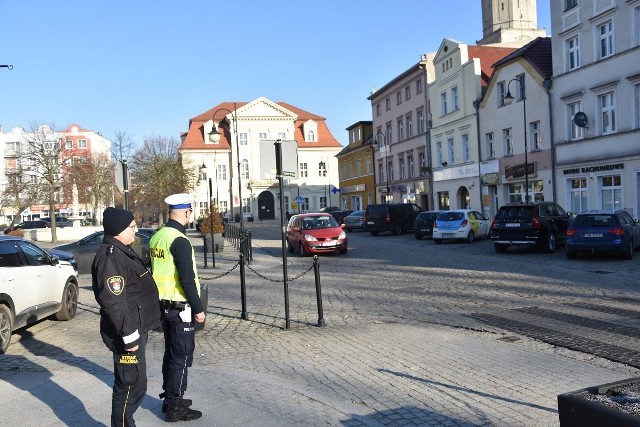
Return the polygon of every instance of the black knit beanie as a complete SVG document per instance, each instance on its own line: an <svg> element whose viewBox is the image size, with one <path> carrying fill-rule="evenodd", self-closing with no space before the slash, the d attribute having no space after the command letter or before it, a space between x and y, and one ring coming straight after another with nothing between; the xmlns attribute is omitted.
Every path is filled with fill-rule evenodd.
<svg viewBox="0 0 640 427"><path fill-rule="evenodd" d="M134 215L129 211L112 207L107 207L103 213L103 226L105 234L111 236L116 236L126 229L134 219Z"/></svg>

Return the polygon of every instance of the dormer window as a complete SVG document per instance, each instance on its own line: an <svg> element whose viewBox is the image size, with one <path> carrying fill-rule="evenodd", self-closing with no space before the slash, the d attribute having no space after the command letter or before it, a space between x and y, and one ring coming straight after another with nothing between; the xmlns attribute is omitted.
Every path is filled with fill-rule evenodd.
<svg viewBox="0 0 640 427"><path fill-rule="evenodd" d="M305 137L305 142L317 142L318 128L317 122L313 120L307 120L303 125L303 133Z"/></svg>

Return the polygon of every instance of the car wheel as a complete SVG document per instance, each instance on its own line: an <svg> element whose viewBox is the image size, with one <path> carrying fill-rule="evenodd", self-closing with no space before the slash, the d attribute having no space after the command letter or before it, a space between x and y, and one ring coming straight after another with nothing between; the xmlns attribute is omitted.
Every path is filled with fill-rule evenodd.
<svg viewBox="0 0 640 427"><path fill-rule="evenodd" d="M623 254L623 259L627 260L631 260L633 257L633 245L632 241L629 241L629 243Z"/></svg>
<svg viewBox="0 0 640 427"><path fill-rule="evenodd" d="M575 259L577 258L577 254L576 252L567 250L566 253L567 258L570 259Z"/></svg>
<svg viewBox="0 0 640 427"><path fill-rule="evenodd" d="M508 248L508 245L495 243L494 246L495 251L499 253L506 252Z"/></svg>
<svg viewBox="0 0 640 427"><path fill-rule="evenodd" d="M288 249L288 252L293 253L295 249L294 248L291 244L288 239L286 241Z"/></svg>
<svg viewBox="0 0 640 427"><path fill-rule="evenodd" d="M442 243L442 240L440 239L433 239L434 243L438 244Z"/></svg>
<svg viewBox="0 0 640 427"><path fill-rule="evenodd" d="M11 338L13 321L11 311L6 305L0 304L0 354L5 354L5 353L9 346Z"/></svg>
<svg viewBox="0 0 640 427"><path fill-rule="evenodd" d="M392 229L392 233L395 235L400 235L402 233L402 229L401 229L400 225L395 225Z"/></svg>
<svg viewBox="0 0 640 427"><path fill-rule="evenodd" d="M547 253L553 253L555 250L557 246L556 236L554 232L549 232L546 239L545 246L544 248Z"/></svg>
<svg viewBox="0 0 640 427"><path fill-rule="evenodd" d="M300 256L302 257L306 257L310 255L309 254L304 248L304 246L301 241L299 245Z"/></svg>
<svg viewBox="0 0 640 427"><path fill-rule="evenodd" d="M473 231L470 231L468 234L466 239L467 243L471 243L475 240L475 236Z"/></svg>
<svg viewBox="0 0 640 427"><path fill-rule="evenodd" d="M377 236L379 233L380 232L374 231L370 231L370 234L373 236Z"/></svg>
<svg viewBox="0 0 640 427"><path fill-rule="evenodd" d="M420 240L424 237L420 234L415 234L415 238L416 240Z"/></svg>
<svg viewBox="0 0 640 427"><path fill-rule="evenodd" d="M70 320L74 318L77 310L78 294L78 289L75 283L67 281L63 295L60 309L55 316L57 320Z"/></svg>

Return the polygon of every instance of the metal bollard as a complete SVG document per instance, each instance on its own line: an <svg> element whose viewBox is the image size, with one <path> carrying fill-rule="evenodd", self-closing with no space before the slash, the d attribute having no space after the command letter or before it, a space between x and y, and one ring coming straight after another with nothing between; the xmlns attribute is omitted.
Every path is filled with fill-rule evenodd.
<svg viewBox="0 0 640 427"><path fill-rule="evenodd" d="M318 311L318 326L325 326L325 322L323 317L322 298L321 293L320 274L319 269L318 256L314 254L313 260L314 258L314 272L315 278L316 292Z"/></svg>
<svg viewBox="0 0 640 427"><path fill-rule="evenodd" d="M203 238L203 242L204 260L204 267L205 269L208 268L207 253L207 249L206 236L204 236Z"/></svg>
<svg viewBox="0 0 640 427"><path fill-rule="evenodd" d="M241 252L239 256L240 258L240 273L241 295L241 307L242 305L241 318L244 320L248 320L246 308L246 297L245 274L245 265L243 260L244 256Z"/></svg>

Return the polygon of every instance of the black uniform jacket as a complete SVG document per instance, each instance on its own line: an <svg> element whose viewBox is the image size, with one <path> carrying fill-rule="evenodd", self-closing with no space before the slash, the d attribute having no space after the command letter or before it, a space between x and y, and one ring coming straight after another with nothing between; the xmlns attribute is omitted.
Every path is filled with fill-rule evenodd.
<svg viewBox="0 0 640 427"><path fill-rule="evenodd" d="M104 343L113 351L120 351L138 346L139 334L160 327L160 310L158 290L152 276L134 250L110 236L105 235L104 240L97 252L92 265L92 285L95 297L100 306L100 330Z"/></svg>

